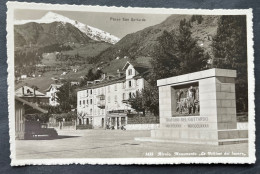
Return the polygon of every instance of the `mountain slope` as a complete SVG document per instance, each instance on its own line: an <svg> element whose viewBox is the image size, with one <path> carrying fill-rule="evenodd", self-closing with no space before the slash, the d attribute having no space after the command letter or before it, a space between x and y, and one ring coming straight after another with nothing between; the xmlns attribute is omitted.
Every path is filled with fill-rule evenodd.
<svg viewBox="0 0 260 174"><path fill-rule="evenodd" d="M97 57L97 61L109 61L118 57L122 57L126 56L133 57L137 57L142 56L147 57L151 56L153 52L155 47L159 44L157 38L161 36L164 30L169 32L173 32L178 33L178 29L180 21L184 18L188 20L191 19L192 15L172 15L165 20L161 23L144 29L140 31L127 35L123 38L117 43L103 52ZM192 32L192 36L197 39L200 45L203 46L206 51L210 53L211 51L211 37L216 34L217 26L217 22L219 17L215 16L211 16L202 16L203 20L201 24L196 23L198 22L193 22Z"/></svg>
<svg viewBox="0 0 260 174"><path fill-rule="evenodd" d="M87 36L78 29L74 27L74 26L68 23L63 24L59 22L55 22L48 24L40 24L32 22L31 23L27 23L22 25L17 25L14 27L15 45L16 47L20 47L26 45L34 45L38 47L56 44L64 44L70 42L82 43L86 43L91 42L92 39Z"/></svg>
<svg viewBox="0 0 260 174"><path fill-rule="evenodd" d="M36 20L23 20L15 21L15 25L21 25L34 22L34 23L43 24L49 24L55 22L60 22L63 24L70 24L74 26L84 33L90 38L93 40L100 41L102 41L113 44L117 43L119 40L119 38L115 36L114 36L109 33L93 27L87 25L77 21L73 20L61 15L52 12L48 12L47 14L40 19Z"/></svg>

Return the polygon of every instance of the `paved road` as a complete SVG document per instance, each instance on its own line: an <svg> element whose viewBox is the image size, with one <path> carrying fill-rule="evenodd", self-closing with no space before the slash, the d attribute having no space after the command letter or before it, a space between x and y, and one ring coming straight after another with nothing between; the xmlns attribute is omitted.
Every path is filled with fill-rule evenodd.
<svg viewBox="0 0 260 174"><path fill-rule="evenodd" d="M150 131L133 131L111 130L79 130L75 131L65 131L59 132L59 139L47 140L43 138L40 140L16 140L16 155L17 159L24 159L67 158L107 158L150 157L173 157L194 156L198 156L203 152L205 152L205 156L222 156L220 153L229 152L231 156L247 156L248 148L248 144L246 143L241 144L225 145L221 146L205 145L178 144L168 143L143 142L135 141L134 137L150 137ZM210 154L207 152L213 152Z"/></svg>

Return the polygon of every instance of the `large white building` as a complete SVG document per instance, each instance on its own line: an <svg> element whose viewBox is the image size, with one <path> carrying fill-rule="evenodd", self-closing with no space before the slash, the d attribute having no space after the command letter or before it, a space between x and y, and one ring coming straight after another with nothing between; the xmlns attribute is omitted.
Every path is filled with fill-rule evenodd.
<svg viewBox="0 0 260 174"><path fill-rule="evenodd" d="M132 63L127 62L121 71L117 71L118 75L113 77L108 75L103 77L99 80L93 82L85 88L78 90L77 95L77 100L78 124L82 124L91 125L95 128L104 128L108 125L117 129L127 124L127 115L136 112L131 107L129 103L129 99L134 98L138 90L140 91L144 88L147 83L143 76L148 73L149 69L148 67L140 64Z"/></svg>

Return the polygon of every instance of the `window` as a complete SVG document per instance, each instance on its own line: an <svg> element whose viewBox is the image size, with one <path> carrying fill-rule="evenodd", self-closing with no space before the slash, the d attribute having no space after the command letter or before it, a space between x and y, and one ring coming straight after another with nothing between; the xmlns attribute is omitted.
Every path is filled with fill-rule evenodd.
<svg viewBox="0 0 260 174"><path fill-rule="evenodd" d="M81 107L81 100L79 102Z"/></svg>
<svg viewBox="0 0 260 174"><path fill-rule="evenodd" d="M129 87L133 86L132 85L131 81L127 82L129 83Z"/></svg>
<svg viewBox="0 0 260 174"><path fill-rule="evenodd" d="M115 102L117 102L117 97L116 94L114 100L115 98Z"/></svg>
<svg viewBox="0 0 260 174"><path fill-rule="evenodd" d="M90 99L90 104L92 104L92 99Z"/></svg>
<svg viewBox="0 0 260 174"><path fill-rule="evenodd" d="M92 94L92 88L90 91L90 94Z"/></svg>
<svg viewBox="0 0 260 174"><path fill-rule="evenodd" d="M86 100L87 104L88 106L88 100Z"/></svg>
<svg viewBox="0 0 260 174"><path fill-rule="evenodd" d="M129 69L128 71L128 75L132 75L132 69Z"/></svg>
<svg viewBox="0 0 260 174"><path fill-rule="evenodd" d="M131 91L129 94L129 99L133 98L132 97Z"/></svg>
<svg viewBox="0 0 260 174"><path fill-rule="evenodd" d="M125 100L125 94L124 92L122 96L123 100Z"/></svg>

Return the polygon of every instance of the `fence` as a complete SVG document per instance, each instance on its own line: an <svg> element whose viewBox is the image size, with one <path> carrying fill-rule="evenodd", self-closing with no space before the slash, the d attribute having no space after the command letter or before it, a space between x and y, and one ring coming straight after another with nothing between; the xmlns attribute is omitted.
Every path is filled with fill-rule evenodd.
<svg viewBox="0 0 260 174"><path fill-rule="evenodd" d="M52 122L48 123L48 127L53 128L55 128L57 130L76 130L76 121L66 121L64 122Z"/></svg>

